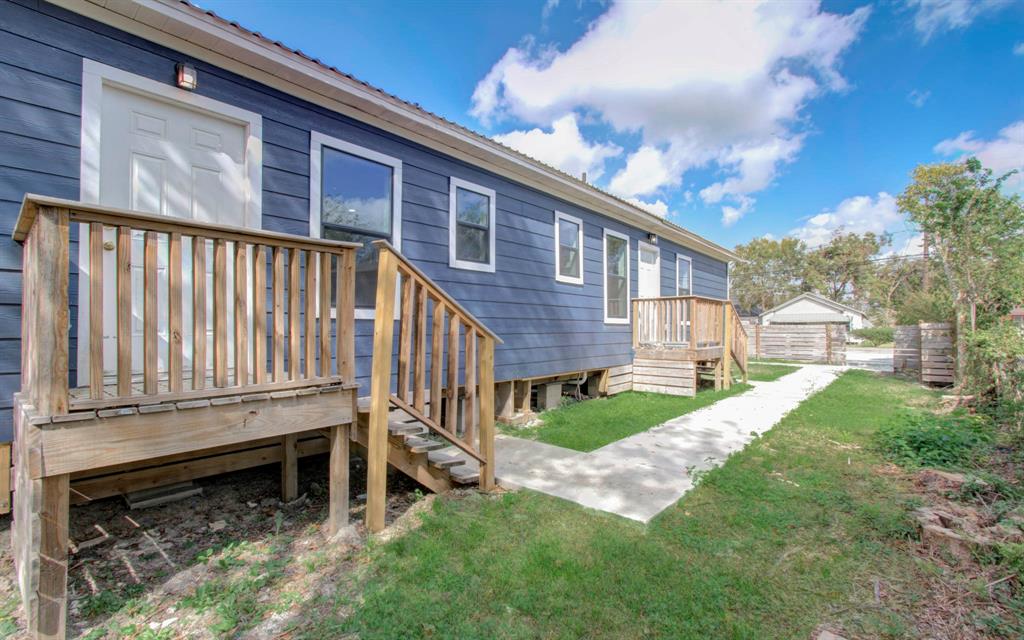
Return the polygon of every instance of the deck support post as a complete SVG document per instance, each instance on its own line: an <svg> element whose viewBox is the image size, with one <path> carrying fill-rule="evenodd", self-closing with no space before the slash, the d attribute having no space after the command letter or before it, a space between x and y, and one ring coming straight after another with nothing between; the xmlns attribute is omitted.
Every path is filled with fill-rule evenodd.
<svg viewBox="0 0 1024 640"><path fill-rule="evenodd" d="M720 359L716 361L714 369L714 387L716 391L721 391L723 386L722 377L722 360Z"/></svg>
<svg viewBox="0 0 1024 640"><path fill-rule="evenodd" d="M398 260L393 252L381 250L379 254L378 276L376 296L373 350L374 356L372 364L370 391L371 403L369 418L367 446L368 451L366 524L369 531L373 533L381 531L385 525L386 489L388 461L388 416L390 404L392 358L378 355L393 353L395 294Z"/></svg>
<svg viewBox="0 0 1024 640"><path fill-rule="evenodd" d="M495 394L495 386L493 378L495 343L493 337L483 336L480 341L479 394L479 452L486 462L479 465L479 487L481 491L490 491L494 488L495 462L494 428L495 414L494 406Z"/></svg>
<svg viewBox="0 0 1024 640"><path fill-rule="evenodd" d="M516 410L520 413L531 413L532 381L527 379L516 382L515 400Z"/></svg>
<svg viewBox="0 0 1024 640"><path fill-rule="evenodd" d="M511 419L514 413L515 385L513 381L496 383L495 388L495 414L501 420L506 421Z"/></svg>
<svg viewBox="0 0 1024 640"><path fill-rule="evenodd" d="M64 639L65 635L67 587L67 563L69 508L69 473L42 478L41 482L42 504L39 518L40 534L39 561L38 612L36 632L38 638Z"/></svg>
<svg viewBox="0 0 1024 640"><path fill-rule="evenodd" d="M561 404L562 382L555 382L541 385L538 391L538 408L542 411L556 408Z"/></svg>
<svg viewBox="0 0 1024 640"><path fill-rule="evenodd" d="M297 434L289 434L282 437L281 476L281 498L283 502L288 503L292 502L298 498L298 475L297 464L298 454L297 447L298 441Z"/></svg>
<svg viewBox="0 0 1024 640"><path fill-rule="evenodd" d="M343 424L331 427L330 438L329 475L329 500L328 537L332 537L349 524L349 469L351 425Z"/></svg>
<svg viewBox="0 0 1024 640"><path fill-rule="evenodd" d="M609 375L609 370L605 369L595 375L589 376L587 382L587 395L592 398L602 396L607 394L607 390Z"/></svg>

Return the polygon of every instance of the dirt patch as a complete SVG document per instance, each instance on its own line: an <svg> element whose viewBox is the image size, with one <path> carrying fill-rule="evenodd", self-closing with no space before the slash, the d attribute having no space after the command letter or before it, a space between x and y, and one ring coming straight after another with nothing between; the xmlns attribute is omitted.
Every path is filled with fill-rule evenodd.
<svg viewBox="0 0 1024 640"><path fill-rule="evenodd" d="M302 619L307 626L317 606L343 610L359 570L357 553L365 540L364 518L365 465L353 458L350 515L354 534L328 542L321 529L327 517L327 457L318 456L301 460L299 474L300 499L287 505L279 501L279 469L274 465L197 481L204 494L166 505L133 511L118 497L70 509L70 530L68 638L209 638L229 636L268 638L281 634ZM16 637L23 629L10 549L10 516L0 522L0 636ZM391 524L422 498L414 482L395 473L389 475L387 521Z"/></svg>

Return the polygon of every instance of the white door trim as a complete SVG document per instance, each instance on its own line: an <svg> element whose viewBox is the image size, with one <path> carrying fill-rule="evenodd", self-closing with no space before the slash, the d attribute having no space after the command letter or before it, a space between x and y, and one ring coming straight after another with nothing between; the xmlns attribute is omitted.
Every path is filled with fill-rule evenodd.
<svg viewBox="0 0 1024 640"><path fill-rule="evenodd" d="M642 287L640 280L642 273L640 266L642 263L640 256L644 250L649 250L654 252L656 256L655 270L654 272L657 279L656 297L661 297L661 253L659 247L638 239L638 251L637 255L638 263L638 297L640 297L639 293Z"/></svg>
<svg viewBox="0 0 1024 640"><path fill-rule="evenodd" d="M104 86L112 86L170 103L206 113L244 125L247 133L245 149L246 183L243 191L246 195L245 227L262 228L262 116L258 114L148 78L88 59L83 59L82 84L80 155L80 201L98 205L100 190L102 99ZM81 338L89 335L89 320L88 305L78 304L78 335L77 372L79 385L89 384L88 346ZM88 299L88 270L81 267L88 264L88 243L79 241L79 300ZM84 229L80 229L80 238L84 238Z"/></svg>

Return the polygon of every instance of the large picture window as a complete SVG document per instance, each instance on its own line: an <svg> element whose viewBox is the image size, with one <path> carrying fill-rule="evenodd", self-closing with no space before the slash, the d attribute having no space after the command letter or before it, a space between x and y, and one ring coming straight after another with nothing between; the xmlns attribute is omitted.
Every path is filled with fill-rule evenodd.
<svg viewBox="0 0 1024 640"><path fill-rule="evenodd" d="M311 234L324 238L363 243L356 256L356 317L369 318L375 305L378 253L372 242L381 238L400 248L401 160L368 149L314 132L311 137Z"/></svg>
<svg viewBox="0 0 1024 640"><path fill-rule="evenodd" d="M495 223L496 217L495 194L493 190L452 177L450 187L450 235L450 266L456 268L490 272L495 271Z"/></svg>
<svg viewBox="0 0 1024 640"><path fill-rule="evenodd" d="M555 211L555 252L556 280L572 284L583 284L583 224L581 219Z"/></svg>
<svg viewBox="0 0 1024 640"><path fill-rule="evenodd" d="M683 296L692 294L692 261L688 256L677 255L677 291L676 295Z"/></svg>
<svg viewBox="0 0 1024 640"><path fill-rule="evenodd" d="M605 228L604 233L604 314L606 323L625 324L629 323L629 273L630 261L628 236Z"/></svg>

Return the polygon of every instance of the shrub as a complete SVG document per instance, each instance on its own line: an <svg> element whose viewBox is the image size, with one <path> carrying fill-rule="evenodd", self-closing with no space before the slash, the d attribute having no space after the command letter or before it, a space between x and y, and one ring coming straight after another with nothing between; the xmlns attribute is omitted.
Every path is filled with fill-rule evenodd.
<svg viewBox="0 0 1024 640"><path fill-rule="evenodd" d="M995 438L995 429L987 417L956 412L941 416L927 413L907 412L879 430L875 437L875 443L880 452L889 460L903 466L916 467L939 467L954 468L967 466L989 450Z"/></svg>
<svg viewBox="0 0 1024 640"><path fill-rule="evenodd" d="M857 337L862 338L872 346L876 346L894 341L894 329L891 327L872 327L853 330L852 334Z"/></svg>

